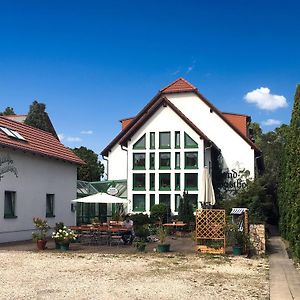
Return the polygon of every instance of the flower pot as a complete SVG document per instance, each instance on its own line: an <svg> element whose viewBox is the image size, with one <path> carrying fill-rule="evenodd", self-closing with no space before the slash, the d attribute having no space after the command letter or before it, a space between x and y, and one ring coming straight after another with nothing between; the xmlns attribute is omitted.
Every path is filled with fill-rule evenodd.
<svg viewBox="0 0 300 300"><path fill-rule="evenodd" d="M233 246L233 255L237 256L242 254L242 246Z"/></svg>
<svg viewBox="0 0 300 300"><path fill-rule="evenodd" d="M60 249L60 242L55 240L55 249Z"/></svg>
<svg viewBox="0 0 300 300"><path fill-rule="evenodd" d="M45 240L38 240L36 241L38 250L45 250L47 241Z"/></svg>
<svg viewBox="0 0 300 300"><path fill-rule="evenodd" d="M60 250L64 251L68 251L69 249L69 244L71 243L67 242L68 243L64 242L61 242L60 245Z"/></svg>
<svg viewBox="0 0 300 300"><path fill-rule="evenodd" d="M170 244L158 244L157 247L157 252L162 253L171 251L170 250Z"/></svg>

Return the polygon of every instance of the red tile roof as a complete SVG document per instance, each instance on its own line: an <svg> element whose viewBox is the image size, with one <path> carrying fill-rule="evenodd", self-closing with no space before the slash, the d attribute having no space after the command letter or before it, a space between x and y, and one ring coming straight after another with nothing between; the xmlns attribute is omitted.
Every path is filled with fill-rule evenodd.
<svg viewBox="0 0 300 300"><path fill-rule="evenodd" d="M85 162L75 155L71 150L67 148L56 139L52 134L36 128L9 119L4 117L0 117L0 126L16 131L24 137L26 141L24 141L7 136L1 129L0 132L0 145L2 146L26 151L44 156L50 157L78 164L85 164Z"/></svg>
<svg viewBox="0 0 300 300"><path fill-rule="evenodd" d="M197 88L183 78L179 78L160 90L161 93L170 93L179 92L196 91L197 89Z"/></svg>
<svg viewBox="0 0 300 300"><path fill-rule="evenodd" d="M248 124L251 120L250 116L231 113L222 112L223 116L238 130L244 135L247 137L248 135Z"/></svg>

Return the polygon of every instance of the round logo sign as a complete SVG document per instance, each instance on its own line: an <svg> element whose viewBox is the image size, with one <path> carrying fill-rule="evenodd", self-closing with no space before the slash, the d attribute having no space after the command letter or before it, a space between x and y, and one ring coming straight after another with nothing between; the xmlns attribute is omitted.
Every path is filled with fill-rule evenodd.
<svg viewBox="0 0 300 300"><path fill-rule="evenodd" d="M117 188L113 187L109 187L107 190L107 194L114 196L118 194L118 192L119 192Z"/></svg>

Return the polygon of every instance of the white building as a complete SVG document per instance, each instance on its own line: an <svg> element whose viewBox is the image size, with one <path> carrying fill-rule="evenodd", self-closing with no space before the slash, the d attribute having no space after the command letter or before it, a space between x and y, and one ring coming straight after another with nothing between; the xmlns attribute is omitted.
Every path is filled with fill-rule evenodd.
<svg viewBox="0 0 300 300"><path fill-rule="evenodd" d="M0 243L4 242L31 239L33 227L32 221L33 217L47 218L49 226L54 226L56 222L65 222L66 226L75 224L75 214L71 207L71 200L76 198L77 165L85 163L72 152L66 148L51 134L24 124L9 119L4 117L0 117Z"/></svg>
<svg viewBox="0 0 300 300"><path fill-rule="evenodd" d="M248 132L250 116L221 112L214 106L192 85L184 79L180 78L161 90L134 118L121 120L123 129L117 136L101 153L108 161L108 180L127 179L127 183L129 206L129 212L148 212L153 204L164 203L170 206L172 212L176 214L180 197L187 191L191 202L197 207L200 201L202 172L205 166L212 172L213 152L220 151L223 162L222 168L227 177L227 181L224 186L227 190L239 188L244 185L243 173L247 172L254 179L257 167L257 159L261 156L261 152L249 137Z"/></svg>

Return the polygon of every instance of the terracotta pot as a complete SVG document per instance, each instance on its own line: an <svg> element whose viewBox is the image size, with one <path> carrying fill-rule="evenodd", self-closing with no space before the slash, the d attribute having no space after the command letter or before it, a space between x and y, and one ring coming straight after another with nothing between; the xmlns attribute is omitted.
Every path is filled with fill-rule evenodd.
<svg viewBox="0 0 300 300"><path fill-rule="evenodd" d="M45 240L37 240L37 246L38 250L45 250L47 241Z"/></svg>

